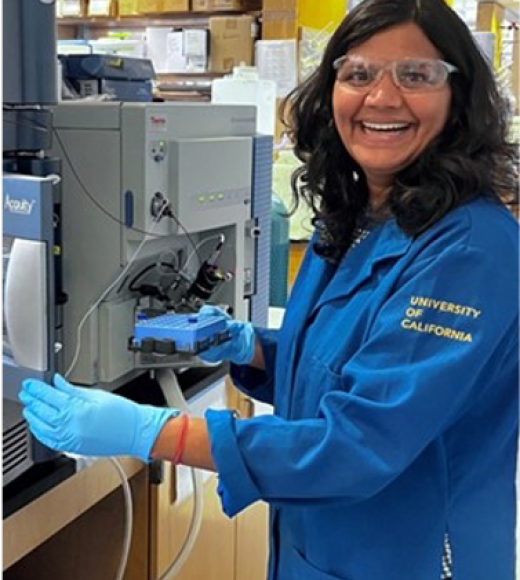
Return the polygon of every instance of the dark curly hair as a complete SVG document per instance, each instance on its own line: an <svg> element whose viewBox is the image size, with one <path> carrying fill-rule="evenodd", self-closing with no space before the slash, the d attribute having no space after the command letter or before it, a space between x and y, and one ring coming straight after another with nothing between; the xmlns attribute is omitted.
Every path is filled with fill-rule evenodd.
<svg viewBox="0 0 520 580"><path fill-rule="evenodd" d="M410 165L397 173L384 209L393 216L402 230L412 237L420 234L455 207L476 197L487 195L515 205L518 196L517 147L507 141L508 126L506 105L497 88L493 73L465 24L443 0L364 0L342 22L330 40L318 69L286 98L281 108L287 112L285 123L295 146L295 154L304 163L292 175L292 188L295 211L302 199L312 208L321 237L314 249L331 260L339 260L352 243L356 230L369 208L368 188L363 172L344 147L333 120L332 99L335 77L332 64L334 60L381 31L409 21L416 23L442 55L444 60L456 66L459 72L450 76L452 95L450 112L444 129Z"/></svg>

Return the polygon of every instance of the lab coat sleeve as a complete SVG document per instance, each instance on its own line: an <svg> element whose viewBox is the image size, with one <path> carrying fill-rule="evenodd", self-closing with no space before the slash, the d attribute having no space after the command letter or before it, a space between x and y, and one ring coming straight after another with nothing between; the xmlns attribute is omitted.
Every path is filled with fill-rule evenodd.
<svg viewBox="0 0 520 580"><path fill-rule="evenodd" d="M298 420L286 420L276 416L263 416L246 420L237 420L227 413L211 411L207 414L212 453L219 475L219 489L224 511L232 516L259 498L274 504L315 505L337 501L356 502L375 495L406 469L430 443L454 423L483 392L493 388L497 369L506 373L517 349L518 299L517 268L497 264L497 257L481 250L462 246L415 264L401 280L372 323L368 338L353 357L334 373L335 387L323 393L315 416ZM415 320L432 326L414 330L403 320L414 320L409 310L416 301L415 297L426 297L436 300ZM303 361L311 375L316 367L316 381L328 379L312 362ZM438 336L436 328L453 328L465 335ZM509 405L501 419L514 425L515 419Z"/></svg>
<svg viewBox="0 0 520 580"><path fill-rule="evenodd" d="M241 391L255 399L272 405L274 396L273 390L277 348L278 330L259 328L255 327L255 335L261 346L263 353L265 365L265 370L259 370L247 365L231 365L231 377L235 386Z"/></svg>

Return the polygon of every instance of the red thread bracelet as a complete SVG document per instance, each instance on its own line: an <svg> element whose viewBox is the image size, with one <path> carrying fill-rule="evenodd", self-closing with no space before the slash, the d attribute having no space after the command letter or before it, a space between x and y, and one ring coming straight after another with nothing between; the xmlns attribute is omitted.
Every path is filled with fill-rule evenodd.
<svg viewBox="0 0 520 580"><path fill-rule="evenodd" d="M178 465L181 461L183 452L184 452L185 445L189 428L189 415L184 414L179 417L179 420L182 422L179 428L179 432L176 449L172 460L173 464Z"/></svg>

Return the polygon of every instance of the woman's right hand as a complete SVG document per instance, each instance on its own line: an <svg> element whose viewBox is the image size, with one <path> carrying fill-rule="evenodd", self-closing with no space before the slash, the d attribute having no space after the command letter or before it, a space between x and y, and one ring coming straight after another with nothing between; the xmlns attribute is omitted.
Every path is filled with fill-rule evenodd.
<svg viewBox="0 0 520 580"><path fill-rule="evenodd" d="M229 315L219 308L212 306L203 306L198 313L203 315L222 316L226 318L226 326L230 335L230 339L220 344L211 347L197 355L203 360L209 362L228 361L240 365L245 365L251 363L255 354L255 339L253 326L251 323L234 320Z"/></svg>

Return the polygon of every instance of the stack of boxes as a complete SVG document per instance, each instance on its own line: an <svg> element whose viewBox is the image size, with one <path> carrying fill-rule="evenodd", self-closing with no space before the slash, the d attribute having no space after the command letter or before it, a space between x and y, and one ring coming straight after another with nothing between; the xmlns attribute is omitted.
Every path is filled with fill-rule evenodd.
<svg viewBox="0 0 520 580"><path fill-rule="evenodd" d="M58 16L66 18L80 18L101 16L110 17L142 16L188 12L245 12L262 10L262 0L58 0L57 5Z"/></svg>
<svg viewBox="0 0 520 580"><path fill-rule="evenodd" d="M116 17L120 14L129 15L135 15L139 14L138 9L139 0L57 0L57 7L56 11L58 18L76 18L99 17L108 17L112 18Z"/></svg>
<svg viewBox="0 0 520 580"><path fill-rule="evenodd" d="M255 63L254 41L257 37L257 17L246 12L261 11L262 40L298 40L298 0L58 0L58 15L67 18L80 17L143 18L143 30L147 25L146 19L157 18L161 15L171 15L179 24L175 27L155 21L152 28L147 28L147 57L152 59L157 73L206 72L220 74L232 72L233 68L242 64L250 66ZM184 12L190 12L190 22L185 25L179 15ZM195 13L201 13L201 26L194 26Z"/></svg>
<svg viewBox="0 0 520 580"><path fill-rule="evenodd" d="M262 0L192 0L192 11L197 12L233 11L253 11L262 9Z"/></svg>
<svg viewBox="0 0 520 580"><path fill-rule="evenodd" d="M242 64L249 65L253 65L253 45L252 28L253 20L251 16L240 16L236 17L220 16L216 16L209 19L210 44L210 69L214 72L227 72L232 71L234 67Z"/></svg>
<svg viewBox="0 0 520 580"><path fill-rule="evenodd" d="M207 12L230 11L248 11L261 10L262 6L262 0L119 0L120 9L118 13L122 16L128 15L168 13L175 12Z"/></svg>
<svg viewBox="0 0 520 580"><path fill-rule="evenodd" d="M298 39L298 0L263 0L263 9L262 40L268 40L293 39Z"/></svg>
<svg viewBox="0 0 520 580"><path fill-rule="evenodd" d="M253 65L254 18L249 15L224 15L212 16L208 13L238 11L236 12L253 11L261 8L262 0L118 0L60 0L58 15L65 18L84 17L152 17L169 13L200 12L209 17L201 27L196 29L192 26L179 28L163 26L170 34L164 34L164 47L155 38L153 49L148 52L165 55L172 50L178 52L168 59L168 63L176 63L170 66L165 64L167 59L163 57L162 62L155 63L157 72L161 73L196 72L208 71L216 73L231 72L235 66L242 64ZM195 49L196 55L191 54Z"/></svg>
<svg viewBox="0 0 520 580"><path fill-rule="evenodd" d="M150 14L174 12L184 12L190 10L190 0L133 0L132 4L134 4L133 9L137 8L138 14ZM119 10L121 16L126 15Z"/></svg>

